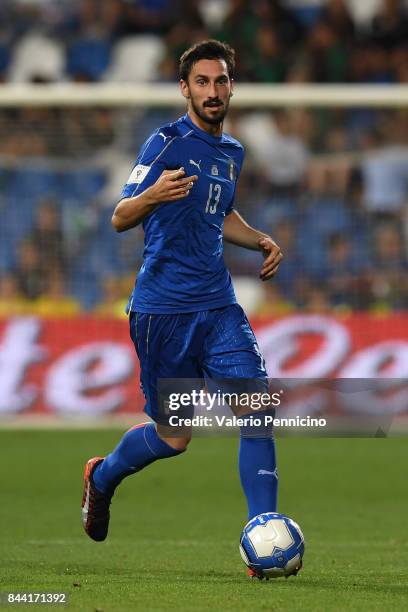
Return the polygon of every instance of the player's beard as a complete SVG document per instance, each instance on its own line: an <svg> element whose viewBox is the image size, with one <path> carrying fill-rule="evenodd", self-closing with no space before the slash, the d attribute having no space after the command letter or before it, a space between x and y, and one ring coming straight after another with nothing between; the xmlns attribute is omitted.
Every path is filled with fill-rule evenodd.
<svg viewBox="0 0 408 612"><path fill-rule="evenodd" d="M203 121L211 125L217 125L222 123L228 111L229 103L229 99L228 99L218 107L218 112L211 115L207 115L205 111L207 107L205 102L201 109L195 102L193 97L191 96L190 100L192 109L199 118Z"/></svg>

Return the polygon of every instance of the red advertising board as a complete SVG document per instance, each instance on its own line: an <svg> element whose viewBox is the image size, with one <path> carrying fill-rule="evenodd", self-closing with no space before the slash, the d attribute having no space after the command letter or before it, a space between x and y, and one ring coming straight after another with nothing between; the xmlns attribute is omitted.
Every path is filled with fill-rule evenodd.
<svg viewBox="0 0 408 612"><path fill-rule="evenodd" d="M0 320L0 416L21 415L79 415L88 417L139 412L143 409L144 401L139 385L139 366L128 332L128 320L83 316L68 319L27 317ZM362 313L340 318L325 315L297 314L274 320L252 321L271 378L347 378L374 379L378 377L408 378L408 313L379 316ZM400 403L394 413L408 413L408 406Z"/></svg>

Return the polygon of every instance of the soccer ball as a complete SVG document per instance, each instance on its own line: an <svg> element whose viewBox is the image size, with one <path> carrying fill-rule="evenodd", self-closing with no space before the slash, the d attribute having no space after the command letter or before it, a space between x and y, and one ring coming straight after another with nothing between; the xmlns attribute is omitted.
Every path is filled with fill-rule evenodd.
<svg viewBox="0 0 408 612"><path fill-rule="evenodd" d="M257 577L266 579L284 576L296 575L302 566L302 560L304 552L304 537L298 524L290 518L282 514L272 512L268 512L259 515L250 520L243 529L240 540L240 554L245 564L254 571Z"/></svg>

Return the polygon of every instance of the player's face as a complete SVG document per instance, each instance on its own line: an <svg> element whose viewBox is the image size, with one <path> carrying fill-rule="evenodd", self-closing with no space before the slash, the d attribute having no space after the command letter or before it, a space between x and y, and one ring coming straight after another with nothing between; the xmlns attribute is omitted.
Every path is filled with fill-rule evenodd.
<svg viewBox="0 0 408 612"><path fill-rule="evenodd" d="M228 110L229 102L232 92L233 86L232 81L229 76L227 66L225 60L209 60L203 59L195 63L192 67L187 81L180 80L180 84L183 95L189 100L190 109L204 124L217 125L222 122Z"/></svg>

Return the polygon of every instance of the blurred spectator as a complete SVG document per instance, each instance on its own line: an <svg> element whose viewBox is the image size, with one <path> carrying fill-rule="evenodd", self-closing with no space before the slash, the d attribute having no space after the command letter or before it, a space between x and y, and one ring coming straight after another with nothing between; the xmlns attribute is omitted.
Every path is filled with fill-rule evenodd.
<svg viewBox="0 0 408 612"><path fill-rule="evenodd" d="M17 280L12 274L5 274L0 277L0 317L8 317L23 314L30 311L29 303L22 296L19 291Z"/></svg>
<svg viewBox="0 0 408 612"><path fill-rule="evenodd" d="M295 16L299 23L301 23L306 28L313 27L320 18L327 0L287 0L286 3Z"/></svg>
<svg viewBox="0 0 408 612"><path fill-rule="evenodd" d="M311 159L307 171L307 190L305 199L312 205L317 206L327 203L327 207L335 200L335 205L343 206L343 199L345 190L348 183L350 168L350 162L347 158L343 158L333 155L333 158L316 156L316 159ZM342 213L337 206L337 212ZM329 210L327 216L331 217Z"/></svg>
<svg viewBox="0 0 408 612"><path fill-rule="evenodd" d="M304 273L305 267L305 259L299 250L298 243L294 224L288 220L282 220L271 228L271 234L279 245L284 256L284 258L279 268L279 272L274 279L273 282L279 289L285 299L292 301L296 301L296 286L297 278Z"/></svg>
<svg viewBox="0 0 408 612"><path fill-rule="evenodd" d="M48 274L47 281L44 291L35 301L32 307L32 312L40 316L47 317L53 316L64 317L76 315L80 312L81 308L79 302L66 294L65 281L59 270L55 269Z"/></svg>
<svg viewBox="0 0 408 612"><path fill-rule="evenodd" d="M5 82L7 78L7 71L9 64L11 55L11 51L8 45L3 43L0 37L0 82Z"/></svg>
<svg viewBox="0 0 408 612"><path fill-rule="evenodd" d="M293 113L286 111L281 111L274 114L274 120L276 132L273 141L269 143L264 160L264 169L271 186L272 193L285 194L297 192L305 173L309 153L307 143L302 139L294 128L293 123Z"/></svg>
<svg viewBox="0 0 408 612"><path fill-rule="evenodd" d="M51 200L46 200L39 203L36 213L35 225L29 239L33 243L39 247L39 264L45 275L48 270L61 271L65 269L66 263L64 251L64 242L61 224L60 214L55 202Z"/></svg>
<svg viewBox="0 0 408 612"><path fill-rule="evenodd" d="M57 155L71 155L77 157L84 157L93 152L100 151L100 148L110 146L114 140L114 124L113 126L114 112L110 109L71 109L67 112L57 113L55 120L55 130L52 130L53 138L50 145L53 153Z"/></svg>
<svg viewBox="0 0 408 612"><path fill-rule="evenodd" d="M288 8L286 0L259 0L251 4L260 24L264 23L274 28L278 35L283 48L288 52L291 53L293 49L293 45L299 44L303 39L303 29Z"/></svg>
<svg viewBox="0 0 408 612"><path fill-rule="evenodd" d="M47 277L41 262L40 246L31 240L26 240L20 244L17 256L17 268L15 274L19 291L23 297L30 300L34 300L42 295L45 291L47 287Z"/></svg>
<svg viewBox="0 0 408 612"><path fill-rule="evenodd" d="M332 25L323 21L319 21L309 33L307 44L307 52L309 56L312 67L312 80L318 83L324 83L343 82L347 81L349 51L347 45L347 41L341 38L339 34L333 29Z"/></svg>
<svg viewBox="0 0 408 612"><path fill-rule="evenodd" d="M286 68L284 57L280 49L280 45L277 33L271 26L261 26L257 29L253 48L251 51L251 58L248 62L248 75L251 81L270 83L280 83L285 80Z"/></svg>
<svg viewBox="0 0 408 612"><path fill-rule="evenodd" d="M167 83L165 82L174 83L178 76L178 64L175 58L170 56L165 56L161 61L158 67L158 76L157 81L161 83Z"/></svg>
<svg viewBox="0 0 408 612"><path fill-rule="evenodd" d="M121 318L125 317L125 310L128 299L130 285L121 278L114 276L107 276L102 279L102 297L95 309L95 313L102 316L115 316Z"/></svg>
<svg viewBox="0 0 408 612"><path fill-rule="evenodd" d="M373 266L371 272L371 287L373 304L376 309L404 309L408 307L408 264L407 257L404 251L402 238L400 230L398 226L391 223L386 223L377 227L373 244Z"/></svg>
<svg viewBox="0 0 408 612"><path fill-rule="evenodd" d="M363 261L357 256L350 236L339 233L334 233L328 238L327 253L327 259L324 260L318 274L315 279L320 285L326 288L328 298L332 306L337 308L342 307L354 308L359 310L367 308L369 304L369 297L368 272Z"/></svg>
<svg viewBox="0 0 408 612"><path fill-rule="evenodd" d="M270 141L276 137L276 130L273 118L272 113L260 109L251 111L244 114L236 113L233 109L228 118L228 131L244 143L250 157L257 165L261 164L266 165L266 160L267 150L270 145Z"/></svg>
<svg viewBox="0 0 408 612"><path fill-rule="evenodd" d="M294 304L286 299L285 298L280 291L279 288L274 279L264 284L263 290L264 290L263 300L259 305L255 313L257 317L262 318L277 317L284 316L292 312L295 308Z"/></svg>
<svg viewBox="0 0 408 612"><path fill-rule="evenodd" d="M121 26L124 15L124 3L120 0L80 0L73 3L64 11L60 13L60 19L57 27L59 33L69 40L103 39L108 40L121 32Z"/></svg>
<svg viewBox="0 0 408 612"><path fill-rule="evenodd" d="M321 18L331 29L336 34L337 38L348 44L348 45L352 43L356 33L353 19L346 0L328 0L327 4L324 7Z"/></svg>
<svg viewBox="0 0 408 612"><path fill-rule="evenodd" d="M369 267L370 248L369 243L372 238L371 233L371 221L366 212L364 202L364 182L360 166L350 168L347 184L345 187L345 206L351 214L351 226L350 231L352 232L353 246L356 258L360 263L367 271Z"/></svg>
<svg viewBox="0 0 408 612"><path fill-rule="evenodd" d="M401 83L408 83L408 49L406 45L397 48L392 51L389 56L390 66L395 77L395 81Z"/></svg>
<svg viewBox="0 0 408 612"><path fill-rule="evenodd" d="M178 66L179 59L181 55L189 46L206 38L208 38L209 33L204 29L200 27L196 27L190 26L186 21L180 21L173 26L166 36L165 40L167 47L167 52L165 56L169 55ZM176 75L178 79L178 68Z"/></svg>
<svg viewBox="0 0 408 612"><path fill-rule="evenodd" d="M400 115L393 113L390 120L375 130L366 135L365 145L367 150L361 165L364 183L364 200L367 211L380 217L399 218L408 199L408 147L406 139L407 127L406 113Z"/></svg>
<svg viewBox="0 0 408 612"><path fill-rule="evenodd" d="M289 197L297 194L305 173L309 154L307 144L299 135L299 131L294 129L294 122L295 114L287 111L280 110L273 113L273 123L267 118L261 119L258 129L256 125L258 119L249 122L242 131L244 138L248 145L252 149L258 164L268 182L270 196ZM256 129L263 133L258 141Z"/></svg>
<svg viewBox="0 0 408 612"><path fill-rule="evenodd" d="M230 0L229 5L229 9L223 22L214 33L215 37L229 42L236 49L237 57L241 58L237 67L237 78L241 80L245 80L248 59L247 54L247 49L253 48L256 32L257 23L251 10L250 4L244 0Z"/></svg>
<svg viewBox="0 0 408 612"><path fill-rule="evenodd" d="M286 75L286 82L289 84L301 84L308 83L313 80L312 75L312 64L306 53L302 53L297 56L288 67Z"/></svg>
<svg viewBox="0 0 408 612"><path fill-rule="evenodd" d="M294 44L298 44L302 37L302 29L280 0L258 0L254 2L245 2L245 0L234 0L229 3L229 10L222 25L213 32L214 36L227 41L234 46L237 52L237 79L242 80L251 80L265 82L282 82L285 76L286 68L285 56L292 53Z"/></svg>
<svg viewBox="0 0 408 612"><path fill-rule="evenodd" d="M373 18L371 31L373 40L378 44L385 49L391 49L406 44L408 37L408 23L406 7L404 8L402 0L382 0L382 5L378 14Z"/></svg>
<svg viewBox="0 0 408 612"><path fill-rule="evenodd" d="M22 108L2 111L0 118L0 153L13 156L36 157L44 157L49 155L61 157L71 156L84 157L90 153L99 150L101 146L110 146L114 139L113 111L109 109L64 109Z"/></svg>
<svg viewBox="0 0 408 612"><path fill-rule="evenodd" d="M408 184L408 116L406 110L347 109L247 111L231 108L227 130L246 144L247 156L235 198L235 206L253 226L268 227L286 255L275 279L265 287L267 299L259 312L276 316L294 306L326 313L331 308L406 308L406 246L398 229L407 220ZM211 34L232 44L237 50L237 80L301 83L315 82L408 83L407 4L393 0L229 0L194 2L183 0L4 0L0 5L0 78L14 80L13 67L21 43L38 34L50 47L62 51L62 61L55 62L55 73L40 70L34 76L38 84L61 78L82 81L109 79L115 68L115 49L133 40L143 45L147 37L161 49L141 78L170 82L176 81L179 55L192 43ZM119 238L110 233L108 208L120 193L103 191L106 181L105 160L111 170L116 159L121 183L125 180L135 151L150 130L175 117L174 108L157 111L84 108L28 108L0 110L0 208L4 216L0 245L2 255L16 252L18 263L15 275L0 279L0 311L7 302L11 312L24 308L27 300L36 301L39 313L76 312L79 305L68 296L70 286L86 306L102 314L121 313L129 290L122 291L122 281L114 276L115 270L134 272L142 255L142 229ZM234 274L257 275L261 261L258 253L226 246L226 260ZM138 62L141 56L130 50L130 61ZM14 269L12 255L2 269ZM96 306L102 287L103 301Z"/></svg>
<svg viewBox="0 0 408 612"><path fill-rule="evenodd" d="M3 111L0 124L0 153L5 155L19 157L39 157L46 156L49 152L47 137L48 130L52 130L52 121L48 122L51 113L47 110L31 109L15 109Z"/></svg>
<svg viewBox="0 0 408 612"><path fill-rule="evenodd" d="M124 5L124 21L123 28L125 34L134 33L143 33L166 34L169 30L171 25L175 23L177 15L183 15L184 11L191 17L192 12L200 21L199 13L194 3L189 3L194 6L189 7L187 2L175 2L172 0L131 0Z"/></svg>
<svg viewBox="0 0 408 612"><path fill-rule="evenodd" d="M315 314L328 314L332 312L331 305L324 287L310 283L306 287L304 298L303 309L307 312Z"/></svg>
<svg viewBox="0 0 408 612"><path fill-rule="evenodd" d="M406 62L402 61L407 39L407 9L402 0L261 0L228 0L193 2L186 0L67 0L3 0L0 9L0 78L7 78L7 71L22 43L27 44L37 36L38 41L17 70L24 81L39 76L36 82L62 80L65 62L60 57L62 44L68 78L80 82L98 80L107 76L114 45L128 35L162 37L168 49L164 56L176 63L182 51L191 44L210 35L229 42L237 51L237 80L259 80L265 82L282 82L285 78L290 82L342 82L348 79L353 81L384 82L391 80L407 82ZM173 63L164 61L162 72L166 79L175 74ZM40 45L43 50L41 60L33 74L24 63L31 65L40 54ZM14 79L12 68L8 78Z"/></svg>

